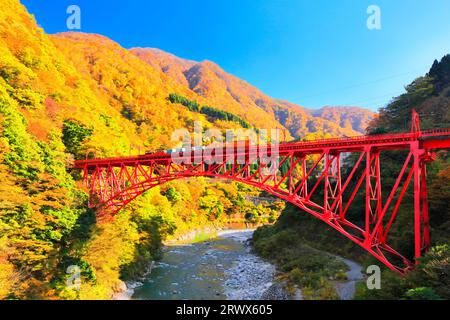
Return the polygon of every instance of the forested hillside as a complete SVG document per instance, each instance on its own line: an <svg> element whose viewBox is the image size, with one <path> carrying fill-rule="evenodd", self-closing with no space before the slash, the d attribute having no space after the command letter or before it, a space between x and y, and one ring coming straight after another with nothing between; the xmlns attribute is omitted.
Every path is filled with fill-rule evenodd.
<svg viewBox="0 0 450 320"><path fill-rule="evenodd" d="M450 298L450 209L448 199L450 199L450 159L447 151L440 151L435 162L428 165L429 209L431 229L432 249L422 260L420 266L403 277L387 269L383 269L381 290L368 290L364 283L360 284L356 297L360 299L429 299ZM290 280L307 289L322 287L330 274L321 269L323 273L322 278L313 273L318 267L317 261L312 258L305 260L299 255L310 247L319 248L355 259L356 257L366 265L380 264L361 249L316 219L289 204L274 227L263 227L257 230L254 239L255 248L264 256L274 259L284 270ZM378 117L371 122L368 128L368 134L374 134L392 132L404 132L410 130L412 109L415 108L421 116L422 129L450 127L450 55L446 55L441 61L435 61L428 74L418 78L406 87L406 93L393 99L386 107L381 109ZM410 188L391 231L394 246L411 259L413 255L413 226L412 213L413 193ZM400 152L390 152L381 156L381 180L383 185L392 186L404 160L404 155ZM350 170L357 159L348 156L344 164L344 170ZM354 217L365 210L361 202L359 206L354 206L350 209Z"/></svg>
<svg viewBox="0 0 450 320"><path fill-rule="evenodd" d="M355 130L355 131L364 133L368 127L369 123L373 118L374 114L368 110L360 108L354 107L346 107L342 106L336 107L327 106L317 110L310 111L313 116L323 118L337 124L343 128Z"/></svg>
<svg viewBox="0 0 450 320"><path fill-rule="evenodd" d="M211 105L242 117L256 126L262 128L272 125L286 127L291 135L296 138L302 138L311 133L329 134L341 136L346 135L355 135L364 132L367 122L373 118L374 112L360 108L342 108L338 107L333 109L333 117L330 117L330 112L315 112L286 101L274 99L266 95L256 88L236 77L227 73L214 63L209 61L197 62L182 59L157 49L134 48L130 51L152 66L159 69L181 85L187 86L199 95L206 98Z"/></svg>
<svg viewBox="0 0 450 320"><path fill-rule="evenodd" d="M87 149L94 148L99 156L126 155L141 150L171 147L170 134L176 128L192 126L194 120L202 120L206 127L229 128L240 128L240 124L189 111L182 105L171 103L167 97L174 92L207 103L186 87L180 85L110 40L97 35L75 34L46 35L18 0L2 0L0 15L0 198L0 298L43 299L74 298L109 299L120 282L144 271L149 262L159 256L162 241L194 229L223 225L228 222L265 222L275 220L281 203L255 205L244 198L248 195L256 195L254 190L237 183L213 182L203 179L174 182L152 190L137 200L109 223L97 223L94 211L87 207L87 195L81 186L79 174L69 169L74 158L83 158ZM82 286L79 292L72 290L65 285L71 275L65 272L70 265L80 266L82 273Z"/></svg>
<svg viewBox="0 0 450 320"><path fill-rule="evenodd" d="M170 140L171 133L178 128L192 129L194 121L201 120L206 128L284 128L288 130L287 139L336 135L356 135L373 114L367 110L334 108L332 112L314 112L288 102L271 98L245 82L228 74L210 61L197 62L182 59L154 49L138 49L126 50L112 40L99 35L79 33L46 34L18 0L0 0L0 226L0 298L21 299L109 299L123 281L144 272L148 262L159 257L163 241L196 229L219 227L231 222L265 223L275 221L284 204L280 202L255 204L248 200L259 195L259 191L238 183L203 179L175 181L153 189L134 201L116 217L107 223L96 222L96 213L87 206L87 194L80 181L80 173L70 169L74 159L83 159L87 151L94 149L99 157L135 154L139 152L175 147L177 143ZM71 289L65 284L71 275L66 272L71 264L81 267L82 284L80 292ZM435 99L444 98L439 90Z"/></svg>

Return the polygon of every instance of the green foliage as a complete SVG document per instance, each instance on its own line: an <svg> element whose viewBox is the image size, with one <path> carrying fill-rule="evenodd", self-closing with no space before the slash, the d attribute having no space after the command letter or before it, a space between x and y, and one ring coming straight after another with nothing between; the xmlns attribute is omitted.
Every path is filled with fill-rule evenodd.
<svg viewBox="0 0 450 320"><path fill-rule="evenodd" d="M61 270L66 270L71 266L76 266L80 268L81 275L84 281L95 283L97 279L96 278L95 274L90 264L86 261L79 257L75 257L65 256L62 259L61 264L60 266ZM65 273L62 279L59 280L62 282L66 282L66 280L72 275Z"/></svg>
<svg viewBox="0 0 450 320"><path fill-rule="evenodd" d="M387 106L381 109L379 119L371 124L368 130L370 134L375 134L381 132L406 132L410 130L412 109L415 108L420 110L419 106L428 98L432 95L434 90L433 79L429 77L419 77L405 88L407 92L393 99L393 101Z"/></svg>
<svg viewBox="0 0 450 320"><path fill-rule="evenodd" d="M251 128L251 125L246 121L240 117L232 113L208 106L201 106L196 102L174 93L171 93L168 98L171 103L181 104L187 108L191 111L195 112L199 112L208 116L216 120L220 120L238 123L241 127L246 128Z"/></svg>
<svg viewBox="0 0 450 320"><path fill-rule="evenodd" d="M128 280L136 279L137 276L141 276L147 271L147 267L151 261L161 258L162 252L162 243L168 236L173 234L176 228L176 226L170 221L160 215L153 216L145 217L139 216L135 216L131 219L137 224L137 231L140 235L140 240L136 245L133 259L129 263L125 264L121 267L121 279Z"/></svg>
<svg viewBox="0 0 450 320"><path fill-rule="evenodd" d="M14 248L20 248L13 251L8 255L15 268L20 269L25 276L34 280L23 285L13 293L13 297L28 298L38 298L47 289L49 285L47 280L56 269L54 256L64 238L70 234L79 214L79 210L73 206L72 201L76 196L72 179L65 169L66 163L66 156L60 134L53 130L48 134L46 142L37 140L29 134L27 124L24 117L19 111L19 107L26 105L37 107L42 101L42 96L29 89L23 90L18 89L13 90L8 86L0 85L0 117L1 121L0 142L5 148L0 148L0 166L2 176L5 164L17 179L16 187L9 186L17 193L15 198L9 197L7 193L1 192L0 203L10 203L6 209L2 206L0 210L0 225L7 226L6 235Z"/></svg>
<svg viewBox="0 0 450 320"><path fill-rule="evenodd" d="M336 278L341 277L348 268L342 261L326 253L313 248L305 243L299 234L294 229L288 228L281 229L276 226L264 226L257 229L254 234L253 239L253 245L256 251L261 255L271 260L278 265L288 277L288 279L300 287L304 295L308 299L336 299L337 295L331 284L328 281L329 278Z"/></svg>
<svg viewBox="0 0 450 320"><path fill-rule="evenodd" d="M72 154L77 155L80 153L80 149L84 141L93 134L93 129L87 127L77 121L73 120L65 120L63 124L62 135L63 133L62 139L67 151Z"/></svg>
<svg viewBox="0 0 450 320"><path fill-rule="evenodd" d="M130 279L143 273L151 260L160 258L163 241L174 238L195 229L223 225L229 221L245 222L244 213L257 211L257 206L244 198L244 194L255 193L255 189L232 183L217 183L204 179L171 183L159 188L154 188L131 203L111 221L96 221L96 212L88 207L86 193L80 189L79 175L66 170L74 155L80 158L85 148L95 146L99 157L128 153L130 144L154 150L163 146L171 147L170 132L192 122L201 108L197 103L172 96L173 103L186 104L186 111L172 105L165 99L172 90L188 94L192 92L170 80L112 42L94 35L70 34L50 36L44 34L18 0L2 0L0 55L0 297L19 299L109 299L120 280ZM68 289L65 284L69 276L66 271L71 264L81 268L83 285L80 292ZM241 119L229 113L223 113L206 106L203 111L209 117L246 124ZM276 214L275 209L265 206L261 211L269 211L272 222ZM254 221L265 222L269 218L255 214Z"/></svg>
<svg viewBox="0 0 450 320"><path fill-rule="evenodd" d="M112 121L112 117L111 117L107 115L101 114L100 117L101 120L105 123L106 127L111 127Z"/></svg>
<svg viewBox="0 0 450 320"><path fill-rule="evenodd" d="M214 220L220 218L224 211L224 208L222 203L220 200L214 193L210 192L206 192L204 196L202 196L199 200L199 205L201 209L205 211L210 220Z"/></svg>
<svg viewBox="0 0 450 320"><path fill-rule="evenodd" d="M450 299L450 248L447 244L431 248L430 252L421 259L421 263L413 270L407 273L405 277L389 270L384 270L381 275L381 290L369 290L366 286L362 284L357 287L356 299L406 299L425 300Z"/></svg>
<svg viewBox="0 0 450 320"><path fill-rule="evenodd" d="M169 201L174 202L180 201L182 198L181 194L173 187L169 187L165 195Z"/></svg>
<svg viewBox="0 0 450 320"><path fill-rule="evenodd" d="M433 79L429 77L419 77L406 87L408 102L411 105L417 105L421 103L433 93L434 89Z"/></svg>
<svg viewBox="0 0 450 320"><path fill-rule="evenodd" d="M30 89L26 89L18 88L14 90L13 89L12 96L15 100L17 100L21 107L22 106L31 109L37 108L41 106L44 101L45 100L43 95L34 91Z"/></svg>
<svg viewBox="0 0 450 320"><path fill-rule="evenodd" d="M233 122L238 123L241 127L249 129L251 126L249 123L240 117L232 113L217 109L212 107L206 106L202 106L200 112L215 119Z"/></svg>
<svg viewBox="0 0 450 320"><path fill-rule="evenodd" d="M2 66L0 69L0 77L1 77L6 81L8 82L13 80L17 78L20 74L20 70L13 66L10 65L6 66Z"/></svg>
<svg viewBox="0 0 450 320"><path fill-rule="evenodd" d="M440 296L447 299L450 298L450 244L445 244L433 247L428 254L423 257L419 266L415 271L408 275L408 279L412 282L414 286L426 286L431 288Z"/></svg>
<svg viewBox="0 0 450 320"><path fill-rule="evenodd" d="M121 114L127 119L133 122L137 125L139 126L143 123L146 122L145 118L140 114L137 112L136 112L134 108L128 105L124 105L121 111Z"/></svg>
<svg viewBox="0 0 450 320"><path fill-rule="evenodd" d="M358 283L356 287L355 300L396 300L404 298L404 294L408 289L408 287L405 279L394 271L383 269L381 273L381 290L369 290L367 286L366 282L362 282Z"/></svg>
<svg viewBox="0 0 450 320"><path fill-rule="evenodd" d="M450 166L448 152L444 151L439 153L436 161L428 165L427 171L428 179L429 213L432 230L432 241L435 246L426 256L421 259L421 264L414 270L408 273L406 277L402 278L388 272L383 273L382 290L368 291L360 288L361 298L392 299L436 299L440 297L448 299L450 294L448 289L450 285L449 274L450 264L449 255L450 210L448 204L448 199L450 195L449 183L450 175ZM439 63L436 59L427 76L418 78L406 87L407 92L399 97L395 98L390 104L381 110L380 115L369 127L370 133L383 132L408 131L410 124L411 112L412 108L416 109L421 117L421 129L448 127L450 122L450 115L448 111L450 84L450 55L445 55ZM408 191L398 214L397 222L393 227L391 232L397 248L412 259L413 254L412 241L412 235L413 225L411 220L412 204L412 190ZM393 177L398 172L404 160L404 154L397 152L383 157L382 180L384 186L393 186Z"/></svg>
<svg viewBox="0 0 450 320"><path fill-rule="evenodd" d="M409 131L411 126L411 112L413 108L417 110L421 117L421 125L422 129L445 127L450 126L450 115L448 110L450 83L450 55L445 55L440 62L436 60L427 75L417 78L413 82L406 86L406 93L394 98L386 107L380 109L379 116L369 126L367 130L370 134L389 132Z"/></svg>
<svg viewBox="0 0 450 320"><path fill-rule="evenodd" d="M450 54L446 54L441 60L442 61L435 60L428 74L429 77L433 78L434 86L435 87L434 94L438 94L446 87L450 84Z"/></svg>
<svg viewBox="0 0 450 320"><path fill-rule="evenodd" d="M38 68L40 65L40 61L36 52L31 48L28 47L23 49L19 56L19 59L26 67L31 68Z"/></svg>
<svg viewBox="0 0 450 320"><path fill-rule="evenodd" d="M433 289L426 287L419 287L421 288L417 288L411 289L406 292L406 296L408 299L415 300L437 300L441 298L433 291Z"/></svg>
<svg viewBox="0 0 450 320"><path fill-rule="evenodd" d="M0 133L0 137L5 139L8 144L9 152L5 153L4 160L5 164L14 172L21 177L35 181L39 175L43 170L42 166L39 161L40 157L38 153L38 148L36 144L28 133L26 119L17 111L17 103L9 96L4 88L0 85L0 113L3 117L2 125L3 129Z"/></svg>
<svg viewBox="0 0 450 320"><path fill-rule="evenodd" d="M168 98L171 103L181 104L187 108L191 111L195 112L199 112L200 111L200 107L198 103L194 101L190 101L190 100L180 95L173 93L171 93Z"/></svg>

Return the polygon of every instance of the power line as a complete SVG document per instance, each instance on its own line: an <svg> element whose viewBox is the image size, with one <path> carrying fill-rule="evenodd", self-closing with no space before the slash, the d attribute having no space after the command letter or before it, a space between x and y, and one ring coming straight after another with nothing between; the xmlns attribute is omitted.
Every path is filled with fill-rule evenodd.
<svg viewBox="0 0 450 320"><path fill-rule="evenodd" d="M335 92L345 90L351 89L376 83L392 79L403 76L420 71L422 71L425 67L424 68L420 68L406 72L393 75L366 82L358 83L355 84L333 89L320 92L310 95L302 97L304 99L318 96L323 94Z"/></svg>
<svg viewBox="0 0 450 320"><path fill-rule="evenodd" d="M362 100L350 102L351 103L345 104L350 106L353 105L362 104L379 101L387 99L385 98L387 97L391 97L393 98L400 95L404 93L404 91L397 91L395 92L386 94L369 98Z"/></svg>

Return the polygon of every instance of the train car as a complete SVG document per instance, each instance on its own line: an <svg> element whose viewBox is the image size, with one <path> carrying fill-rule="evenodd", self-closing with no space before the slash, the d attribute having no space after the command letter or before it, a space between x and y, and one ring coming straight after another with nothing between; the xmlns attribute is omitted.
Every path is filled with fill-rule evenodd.
<svg viewBox="0 0 450 320"><path fill-rule="evenodd" d="M154 157L152 158L159 157L165 157L166 155L165 150L157 150L155 151L149 151L145 152L145 155L150 156Z"/></svg>
<svg viewBox="0 0 450 320"><path fill-rule="evenodd" d="M165 153L170 155L170 154L174 153L185 152L188 150L185 148L172 148L174 149L169 149L164 151Z"/></svg>
<svg viewBox="0 0 450 320"><path fill-rule="evenodd" d="M155 151L146 151L145 154L147 155L151 155L165 153L165 150L159 149Z"/></svg>
<svg viewBox="0 0 450 320"><path fill-rule="evenodd" d="M225 149L228 148L233 148L236 153L241 152L246 152L251 149L256 148L258 146L251 141L247 139L248 140L244 140L234 141L225 145Z"/></svg>

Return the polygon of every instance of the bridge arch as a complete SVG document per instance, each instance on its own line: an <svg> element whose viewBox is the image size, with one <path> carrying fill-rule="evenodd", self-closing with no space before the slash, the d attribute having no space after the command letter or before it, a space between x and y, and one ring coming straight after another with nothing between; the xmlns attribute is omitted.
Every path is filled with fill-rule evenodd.
<svg viewBox="0 0 450 320"><path fill-rule="evenodd" d="M106 208L112 214L116 214L129 203L151 188L177 179L201 177L225 179L240 182L265 191L296 206L322 221L364 249L392 270L403 272L413 267L413 263L390 246L387 241L389 230L398 211L398 205L414 173L421 175L425 162L416 171L414 167L414 151L410 152L398 177L389 200L383 204L381 197L380 152L378 148L366 147L358 150L355 164L350 173L341 174L342 153L326 148L312 156L305 153L292 152L282 153L276 162L277 170L264 170L270 164L260 164L256 166L252 163L237 165L223 163L208 165L204 163L194 164L175 164L169 156L162 159L143 156L142 159L125 158L116 162L97 162L89 160L85 161L83 181L93 196L91 205ZM365 192L366 199L365 226L348 218L347 214L358 192ZM396 205L388 216L387 211L395 199ZM400 198L394 199L398 189ZM429 236L426 229L423 237Z"/></svg>
<svg viewBox="0 0 450 320"><path fill-rule="evenodd" d="M198 155L186 154L191 163L181 163L170 154L165 152L150 153L138 156L98 159L90 159L75 161L75 168L83 170L83 182L90 192L91 205L108 209L112 214L116 214L131 201L146 191L158 185L180 178L207 177L233 180L256 187L293 204L303 210L321 220L361 247L389 268L401 273L413 268L415 264L389 245L390 231L409 186L413 185L414 199L414 256L416 265L422 254L428 250L430 242L426 177L426 164L435 159L434 149L450 149L450 128L424 131L420 131L418 112L413 111L413 126L410 133L402 133L340 138L302 142L285 143L277 146L278 156L275 162L270 162L271 170L266 170L269 164L251 162L250 160L258 151L259 146L247 146L242 150L234 150L231 163L226 160L220 163L210 164L202 151L201 163L195 163ZM382 184L380 170L380 153L394 150L404 150L408 153L392 187ZM354 204L358 194L363 196L364 212L361 212L363 223L354 219L347 214ZM341 161L345 154L354 154L355 162L349 173L341 173ZM246 158L243 164L237 164L237 156Z"/></svg>

